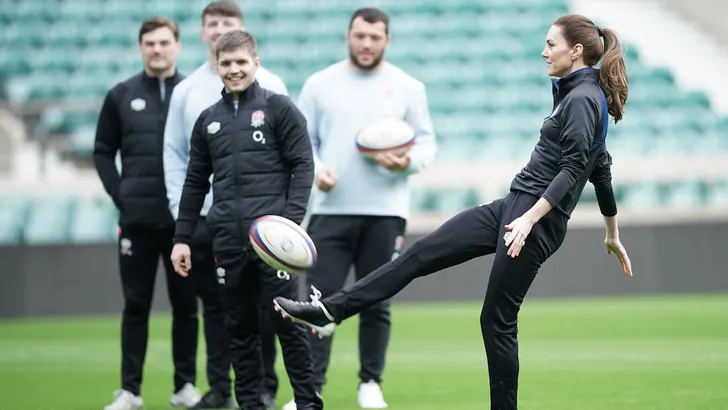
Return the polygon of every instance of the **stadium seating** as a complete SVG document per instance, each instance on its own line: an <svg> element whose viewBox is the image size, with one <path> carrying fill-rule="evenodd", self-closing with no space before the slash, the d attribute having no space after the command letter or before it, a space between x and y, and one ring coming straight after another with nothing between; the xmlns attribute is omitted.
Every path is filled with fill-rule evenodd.
<svg viewBox="0 0 728 410"><path fill-rule="evenodd" d="M82 199L70 197L53 197L35 198L2 194L0 198L0 245L21 243L34 244L63 244L70 243L83 244L114 241L117 233L116 223L118 215L112 203L105 197ZM670 184L652 181L647 181L616 185L614 194L622 207L649 207L666 206L682 209L691 209L699 205L714 207L728 207L728 177L719 181L707 182L688 179ZM445 189L414 189L412 199L412 207L423 212L453 214L467 207L475 206L484 201L472 188L449 188ZM596 198L592 189L585 189L581 203L596 203Z"/></svg>
<svg viewBox="0 0 728 410"><path fill-rule="evenodd" d="M258 38L263 64L284 79L295 101L304 80L313 72L347 56L343 38L351 11L362 5L380 6L391 15L392 42L387 58L427 84L429 103L440 145L439 162L495 158L525 160L538 136L538 128L551 108L550 84L540 55L546 31L555 18L569 11L566 0L429 0L415 1L381 0L363 1L355 0L274 0L241 2L249 30ZM136 36L140 20L158 13L178 20L184 47L179 64L182 73L189 73L204 61L205 49L199 40L200 12L207 1L197 0L186 2L132 0L102 0L92 3L79 0L9 0L0 11L0 67L0 77L7 95L14 104L50 100L43 122L51 132L65 137L74 156L87 157L91 154L97 111L76 112L63 109L79 100L100 100L112 84L140 70ZM627 44L625 48L630 79L628 111L623 122L610 128L609 147L615 156L663 156L681 152L728 152L728 119L717 116L704 93L681 91L668 69L645 66L637 52ZM45 206L43 201L26 208L20 198L0 200L0 241L54 242L68 240L81 242L108 239L115 215L110 204L59 199L64 206ZM669 184L646 181L642 184L619 186L619 200L634 206L665 205L686 207L697 203L727 204L728 184L691 181ZM480 202L477 192L461 190L429 190L415 192L412 206L423 211L451 212ZM584 201L595 199L586 191Z"/></svg>
<svg viewBox="0 0 728 410"><path fill-rule="evenodd" d="M23 240L29 208L29 199L21 196L10 196L6 195L0 198L0 244L10 244L17 243Z"/></svg>

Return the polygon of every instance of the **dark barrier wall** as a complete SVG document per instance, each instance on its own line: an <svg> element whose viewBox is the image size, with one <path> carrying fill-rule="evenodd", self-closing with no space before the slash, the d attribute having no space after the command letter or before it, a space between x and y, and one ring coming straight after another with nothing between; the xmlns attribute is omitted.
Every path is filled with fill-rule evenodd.
<svg viewBox="0 0 728 410"><path fill-rule="evenodd" d="M606 255L603 245L603 229L571 229L560 251L543 266L531 290L530 297L545 297L712 291L728 291L728 268L724 263L728 244L728 223L700 225L645 227L622 227L621 236L631 255L635 273L633 278L623 277L616 258ZM15 317L59 314L120 313L122 305L115 246L99 245L74 247L0 247L0 317ZM477 300L484 296L492 257L483 257L415 281L396 297L395 301ZM164 276L160 270L157 279L155 310L168 310ZM417 238L409 237L407 245Z"/></svg>

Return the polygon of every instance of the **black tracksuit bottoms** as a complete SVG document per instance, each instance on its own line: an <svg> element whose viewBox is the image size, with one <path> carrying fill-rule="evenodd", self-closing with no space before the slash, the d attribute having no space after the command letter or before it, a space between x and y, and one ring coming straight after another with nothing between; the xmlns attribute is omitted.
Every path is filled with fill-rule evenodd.
<svg viewBox="0 0 728 410"><path fill-rule="evenodd" d="M508 257L504 239L505 226L528 211L539 200L534 195L518 192L512 192L504 198L466 210L456 215L430 234L417 241L398 258L376 270L365 278L322 300L337 321L348 318L383 300L391 298L413 280L484 255L495 254L480 318L482 335L485 347L489 371L491 410L517 410L517 397L519 366L517 332L517 316L524 298L540 267L562 244L566 234L568 217L554 210L550 212L533 227L519 256L515 258Z"/></svg>
<svg viewBox="0 0 728 410"><path fill-rule="evenodd" d="M325 297L343 288L353 265L356 280L360 280L378 268L396 257L403 243L407 220L393 216L337 215L317 215L311 217L307 230L317 247L318 259L314 267L308 271L306 277L309 285L315 286ZM359 349L360 369L358 375L361 382L373 381L381 383L390 336L390 304L388 300L383 300L362 311L359 316ZM329 365L332 343L332 338L319 339L316 335L309 334L316 377L316 388L320 393L326 382L326 373Z"/></svg>
<svg viewBox="0 0 728 410"><path fill-rule="evenodd" d="M191 246L192 268L189 276L194 283L198 295L202 301L207 362L207 376L211 390L225 397L229 397L231 390L230 368L231 364L230 358L229 341L226 331L221 289L218 285L215 260L212 247L212 238L209 232L205 218L200 218L197 223ZM275 373L276 352L275 347L275 335L270 321L265 320L262 326L263 361L265 380L263 389L274 397L277 389L277 377Z"/></svg>
<svg viewBox="0 0 728 410"><path fill-rule="evenodd" d="M122 361L121 372L123 389L137 395L141 394L141 386L148 341L148 326L160 256L164 266L168 294L172 310L172 352L174 367L174 392L180 389L187 383L194 383L198 334L197 301L194 286L175 272L170 259L174 231L173 227L165 229L153 229L136 226L120 227L118 245L120 274L124 300L121 336Z"/></svg>
<svg viewBox="0 0 728 410"><path fill-rule="evenodd" d="M286 370L294 392L295 401L299 409L314 410L323 409L323 401L315 390L309 341L304 328L272 313L274 309L270 301L277 296L281 296L292 299L298 299L298 277L282 271L277 271L266 264L250 249L232 253L221 253L216 255L218 281L222 286L227 332L230 342L230 350L235 379L235 393L237 402L244 410L261 410L266 409L261 399L264 380L262 363L261 330L263 321L271 321L279 341Z"/></svg>

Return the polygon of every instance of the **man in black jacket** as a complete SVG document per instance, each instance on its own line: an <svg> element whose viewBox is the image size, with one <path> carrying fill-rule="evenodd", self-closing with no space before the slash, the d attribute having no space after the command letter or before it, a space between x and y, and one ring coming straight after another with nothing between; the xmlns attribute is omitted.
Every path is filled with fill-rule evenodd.
<svg viewBox="0 0 728 410"><path fill-rule="evenodd" d="M240 30L233 30L220 37L214 46L218 72L224 83L222 99L201 113L192 131L188 169L181 198L172 255L175 270L186 277L191 267L190 243L213 174L213 202L206 219L213 241L213 249L217 262L218 281L221 285L235 379L235 394L241 410L261 410L265 408L261 399L263 375L261 366L260 321L269 319L268 315L261 316L261 303L275 294L297 296L298 284L295 276L281 285L277 272L257 257L250 247L247 233L252 221L263 215L280 215L300 224L305 215L314 176L314 162L304 117L288 97L261 88L254 77L260 63L254 37ZM313 370L308 340L302 328L277 316L274 324L281 346L286 367L293 386L297 407L302 410L323 409L323 401L314 388Z"/></svg>
<svg viewBox="0 0 728 410"><path fill-rule="evenodd" d="M107 93L100 112L95 140L94 158L97 171L105 189L119 209L119 264L124 300L122 327L122 384L113 402L105 410L131 410L143 407L140 391L148 338L148 320L153 298L155 280L160 256L164 262L169 297L172 308L172 349L174 364L174 392L170 403L177 407L190 407L200 400L200 395L194 386L196 349L198 335L197 303L194 289L189 282L175 274L170 259L174 229L174 222L168 208L162 163L163 134L169 99L173 89L183 78L176 70L176 59L180 50L178 29L175 22L162 18L154 18L143 22L139 31L139 49L144 62L144 71L116 85ZM116 167L115 158L120 151L122 169L121 176Z"/></svg>

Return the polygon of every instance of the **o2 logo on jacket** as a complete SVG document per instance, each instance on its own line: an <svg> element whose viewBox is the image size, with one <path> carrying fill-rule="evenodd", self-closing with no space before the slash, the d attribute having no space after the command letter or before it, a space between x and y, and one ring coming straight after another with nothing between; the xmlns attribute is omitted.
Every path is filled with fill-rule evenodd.
<svg viewBox="0 0 728 410"><path fill-rule="evenodd" d="M265 144L266 142L263 132L259 130L256 130L253 134L253 140L258 143Z"/></svg>

